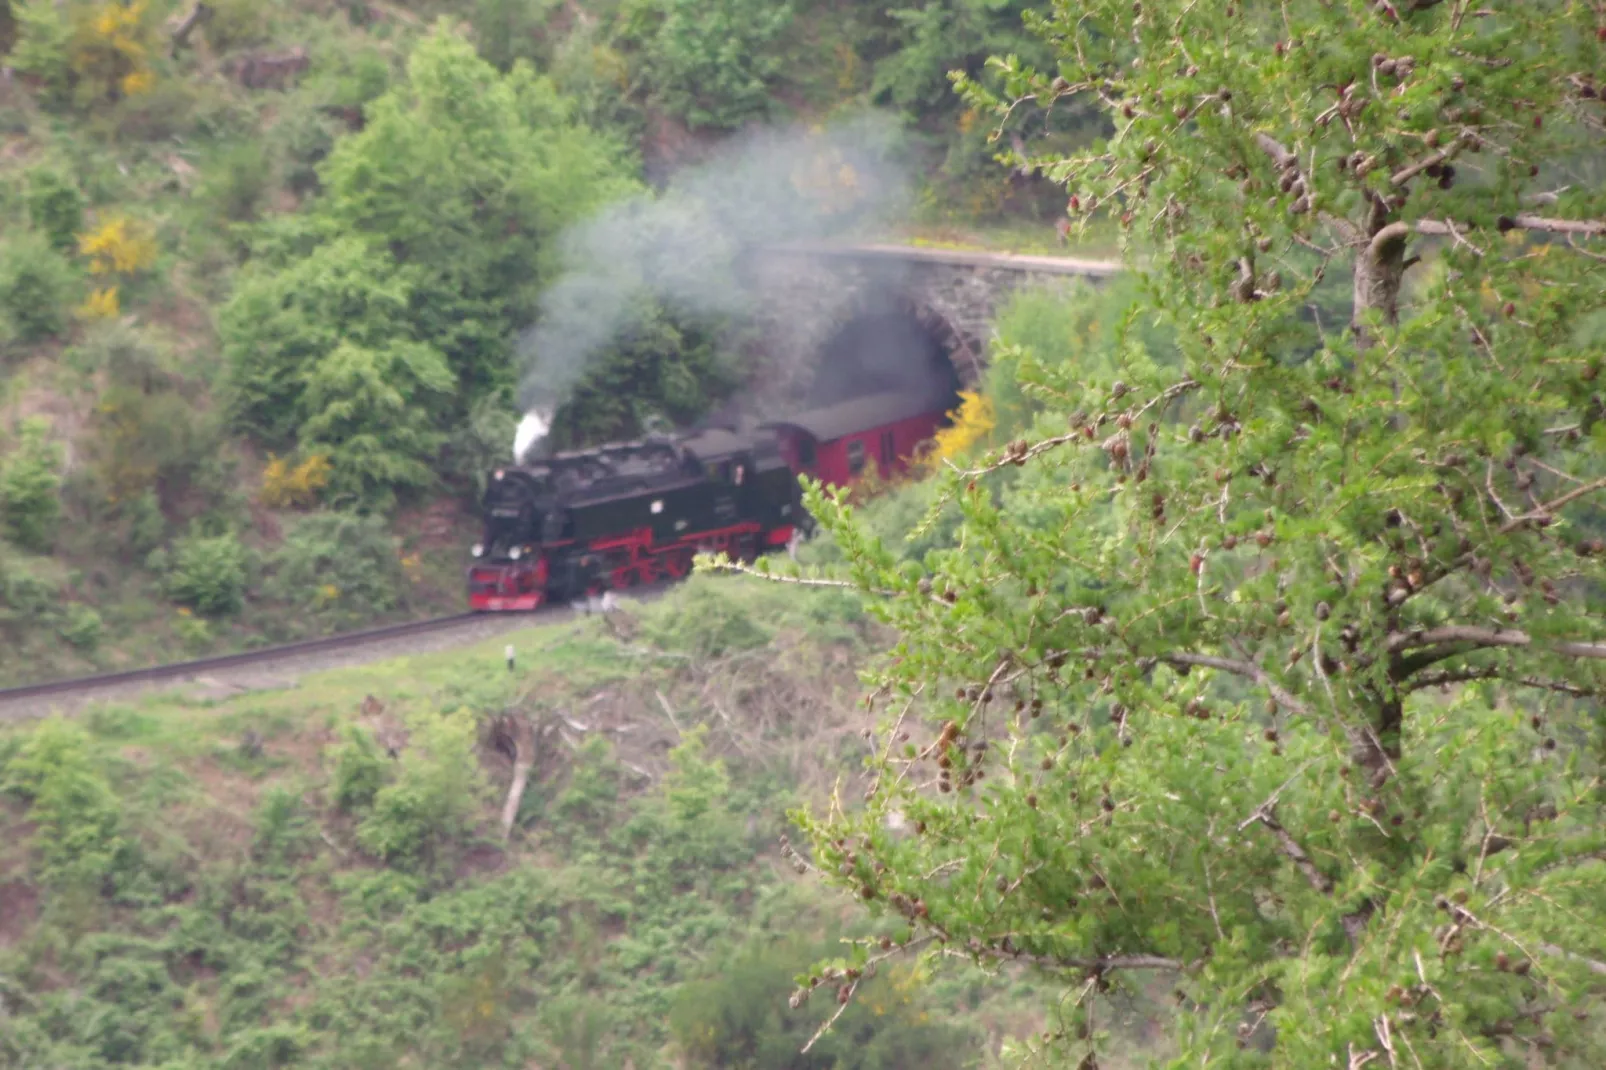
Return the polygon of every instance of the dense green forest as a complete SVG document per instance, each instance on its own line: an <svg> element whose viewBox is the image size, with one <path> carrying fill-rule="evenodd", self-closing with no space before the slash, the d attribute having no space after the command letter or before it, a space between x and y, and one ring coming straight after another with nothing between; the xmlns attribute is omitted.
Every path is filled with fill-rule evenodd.
<svg viewBox="0 0 1606 1070"><path fill-rule="evenodd" d="M949 70L981 72L989 54L1048 55L1024 27L1022 5L961 2L906 9L854 3L488 0L405 4L238 0L215 2L11 0L0 8L0 383L0 633L0 677L10 680L137 663L456 607L470 501L487 466L508 455L516 416L517 334L537 320L540 296L561 268L560 235L604 206L643 193L753 126L824 122L871 107L898 118L900 165L919 178L909 224L946 239L998 225L1050 238L1059 200L1051 185L997 166L985 123L950 90ZM751 370L708 324L670 307L651 307L601 355L575 395L630 404L576 405L558 421L572 442L631 433L658 416L682 423L739 386ZM1023 135L1047 145L1078 126L1067 119L1023 125Z"/></svg>

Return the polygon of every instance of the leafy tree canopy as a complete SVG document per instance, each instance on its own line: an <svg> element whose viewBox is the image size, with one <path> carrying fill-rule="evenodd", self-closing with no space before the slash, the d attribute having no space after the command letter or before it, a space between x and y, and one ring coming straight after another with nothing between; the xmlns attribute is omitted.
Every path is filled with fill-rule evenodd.
<svg viewBox="0 0 1606 1070"><path fill-rule="evenodd" d="M256 254L220 318L235 412L241 422L275 443L311 436L331 454L337 488L375 502L397 488L426 483L441 437L433 430L461 417L477 399L511 388L512 327L532 316L534 296L554 266L555 237L565 224L628 189L615 146L570 119L566 102L524 63L504 75L476 55L471 45L443 25L419 42L409 58L406 80L368 105L365 129L338 142L319 171L324 193L308 214L263 228ZM339 394L340 383L380 382L387 367L407 374L359 397ZM376 419L394 405L423 421Z"/></svg>
<svg viewBox="0 0 1606 1070"><path fill-rule="evenodd" d="M902 635L871 695L885 714L866 807L806 816L819 870L909 928L902 939L823 966L812 984L847 1000L875 961L921 948L1063 977L1066 997L1038 1052L1051 1064L1098 1065L1105 991L1150 977L1176 993L1174 1066L1599 1066L1606 1057L1600 994L1606 983L1606 735L1598 707L1606 640L1592 502L1604 490L1598 344L1606 192L1569 182L1575 161L1599 150L1602 23L1593 5L1422 0L1201 4L1189 0L1087 0L1041 20L1058 64L1038 73L1001 59L1006 99L964 83L971 103L1000 113L1095 100L1115 132L1081 153L1030 161L1068 189L1072 214L1119 218L1146 293L1133 316L1158 319L1176 351L1152 354L1127 324L1106 369L1020 361L1019 386L1043 406L1030 433L947 481L943 499L962 517L958 544L906 563L863 531L851 510L810 494L862 588L885 594L880 610Z"/></svg>

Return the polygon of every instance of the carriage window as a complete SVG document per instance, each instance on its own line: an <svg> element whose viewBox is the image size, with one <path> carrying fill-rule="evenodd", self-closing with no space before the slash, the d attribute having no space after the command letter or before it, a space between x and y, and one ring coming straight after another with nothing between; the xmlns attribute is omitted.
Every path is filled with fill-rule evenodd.
<svg viewBox="0 0 1606 1070"><path fill-rule="evenodd" d="M805 467L814 465L816 461L816 451L814 441L810 438L800 438L797 443L798 463Z"/></svg>
<svg viewBox="0 0 1606 1070"><path fill-rule="evenodd" d="M880 450L881 460L886 467L894 464L896 460L895 451L895 437L892 431L883 431L880 437Z"/></svg>
<svg viewBox="0 0 1606 1070"><path fill-rule="evenodd" d="M856 439L847 444L846 453L850 471L856 474L862 471L865 465L866 455L864 442Z"/></svg>

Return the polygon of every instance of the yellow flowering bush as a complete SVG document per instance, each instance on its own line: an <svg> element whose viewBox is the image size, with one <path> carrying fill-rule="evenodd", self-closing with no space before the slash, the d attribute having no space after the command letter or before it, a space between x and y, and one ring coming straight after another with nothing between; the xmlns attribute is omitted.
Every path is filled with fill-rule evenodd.
<svg viewBox="0 0 1606 1070"><path fill-rule="evenodd" d="M86 320L99 320L116 318L120 312L120 301L117 285L94 289L76 311L79 317Z"/></svg>
<svg viewBox="0 0 1606 1070"><path fill-rule="evenodd" d="M939 468L944 460L954 459L988 437L996 425L996 414L991 399L975 391L964 391L960 393L961 403L959 408L949 413L950 424L938 431L933 441L933 446L925 455L925 464L932 470Z"/></svg>
<svg viewBox="0 0 1606 1070"><path fill-rule="evenodd" d="M313 454L298 464L293 464L289 459L272 455L264 471L260 501L269 508L307 508L316 503L322 490L328 485L331 469L327 455Z"/></svg>
<svg viewBox="0 0 1606 1070"><path fill-rule="evenodd" d="M69 44L69 63L80 97L87 101L113 101L149 91L156 83L152 64L156 51L156 27L146 0L124 3L119 0L109 0L105 3L77 7L72 13L72 29Z"/></svg>
<svg viewBox="0 0 1606 1070"><path fill-rule="evenodd" d="M98 228L79 236L80 253L88 258L90 274L101 276L114 275L131 276L148 269L155 261L158 252L155 237L149 225L122 214L114 214L107 217Z"/></svg>

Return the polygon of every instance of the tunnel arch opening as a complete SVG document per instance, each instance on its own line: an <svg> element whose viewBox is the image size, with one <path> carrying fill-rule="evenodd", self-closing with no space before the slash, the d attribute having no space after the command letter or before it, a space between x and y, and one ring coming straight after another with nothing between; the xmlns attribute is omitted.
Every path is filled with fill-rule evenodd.
<svg viewBox="0 0 1606 1070"><path fill-rule="evenodd" d="M898 294L878 293L859 303L859 308L831 333L819 351L805 404L811 407L834 405L857 397L894 391L920 397L948 412L959 404L959 391L975 381L978 371L972 346L938 313Z"/></svg>

